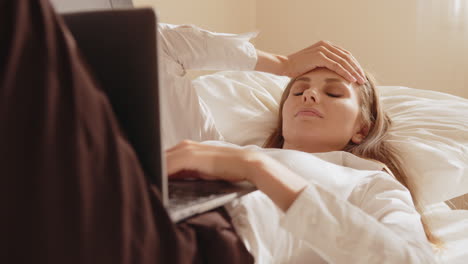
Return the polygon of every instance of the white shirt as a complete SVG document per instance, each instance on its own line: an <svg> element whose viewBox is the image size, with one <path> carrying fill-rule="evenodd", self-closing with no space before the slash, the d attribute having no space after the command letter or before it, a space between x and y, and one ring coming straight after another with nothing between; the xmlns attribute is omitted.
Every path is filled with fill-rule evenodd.
<svg viewBox="0 0 468 264"><path fill-rule="evenodd" d="M265 195L258 190L226 206L237 232L257 263L425 263L435 263L434 256L423 230L419 215L415 209L409 191L392 176L382 171L383 166L342 151L314 154L291 150L265 149L255 146L241 147L254 149L272 157L308 181L309 185L299 196L285 214ZM242 148L222 141L223 137L217 130L208 108L198 96L189 79L184 76L187 69L248 70L253 70L257 60L255 48L248 40L254 35L239 35L214 33L191 26L178 26L161 23L158 27L161 47L160 56L162 83L163 137L166 150L184 138L198 141L213 140L204 143Z"/></svg>

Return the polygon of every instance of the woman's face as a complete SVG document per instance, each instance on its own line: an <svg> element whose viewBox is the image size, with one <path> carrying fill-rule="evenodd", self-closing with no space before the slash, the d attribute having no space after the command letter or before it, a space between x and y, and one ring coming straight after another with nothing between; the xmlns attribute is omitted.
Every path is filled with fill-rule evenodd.
<svg viewBox="0 0 468 264"><path fill-rule="evenodd" d="M325 68L318 68L298 77L291 87L288 97L284 103L282 112L283 124L282 130L284 139L283 149L294 149L309 152L323 152L341 150L348 144L350 140L357 144L361 142L363 138L361 127L361 122L359 116L359 98L357 84L348 82L340 76L334 72Z"/></svg>

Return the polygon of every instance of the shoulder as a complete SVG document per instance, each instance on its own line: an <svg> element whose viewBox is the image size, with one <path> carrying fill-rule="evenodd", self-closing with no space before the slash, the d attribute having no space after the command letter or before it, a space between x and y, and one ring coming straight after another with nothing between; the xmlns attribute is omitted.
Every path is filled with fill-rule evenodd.
<svg viewBox="0 0 468 264"><path fill-rule="evenodd" d="M331 151L333 152L317 153L312 154L324 160L346 167L352 168L358 170L362 170L381 171L386 165L374 159L368 159L362 158L351 153L344 151Z"/></svg>
<svg viewBox="0 0 468 264"><path fill-rule="evenodd" d="M392 175L384 171L376 171L367 175L367 177L363 177L355 187L352 192L349 198L350 202L360 207L370 203L388 201L394 203L402 203L414 208L412 197L410 191Z"/></svg>

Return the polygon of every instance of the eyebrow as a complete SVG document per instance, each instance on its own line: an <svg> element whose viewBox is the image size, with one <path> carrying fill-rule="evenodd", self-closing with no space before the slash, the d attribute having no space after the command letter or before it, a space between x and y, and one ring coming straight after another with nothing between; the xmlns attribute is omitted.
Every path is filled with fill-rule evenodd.
<svg viewBox="0 0 468 264"><path fill-rule="evenodd" d="M325 81L326 83L335 82L340 82L345 83L343 80L335 78L326 78Z"/></svg>
<svg viewBox="0 0 468 264"><path fill-rule="evenodd" d="M334 78L326 78L325 81L327 83L335 82L339 82L344 83L344 81L340 79ZM302 76L304 77L301 77L295 80L298 81L303 81L310 82L310 78L308 77Z"/></svg>

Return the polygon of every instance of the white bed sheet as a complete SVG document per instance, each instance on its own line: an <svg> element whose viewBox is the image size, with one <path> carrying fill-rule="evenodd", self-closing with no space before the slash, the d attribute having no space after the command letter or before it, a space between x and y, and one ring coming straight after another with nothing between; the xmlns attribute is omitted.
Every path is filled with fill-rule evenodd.
<svg viewBox="0 0 468 264"><path fill-rule="evenodd" d="M452 210L444 203L429 206L427 214L429 222L435 235L442 239L444 243L443 248L439 249L436 249L436 255L439 263L454 264L464 264L468 263L468 210Z"/></svg>

